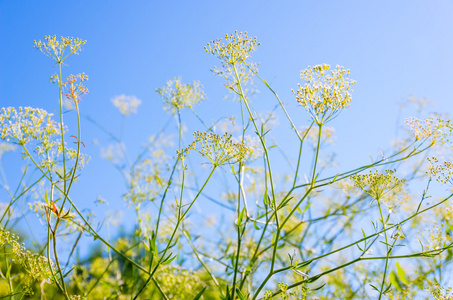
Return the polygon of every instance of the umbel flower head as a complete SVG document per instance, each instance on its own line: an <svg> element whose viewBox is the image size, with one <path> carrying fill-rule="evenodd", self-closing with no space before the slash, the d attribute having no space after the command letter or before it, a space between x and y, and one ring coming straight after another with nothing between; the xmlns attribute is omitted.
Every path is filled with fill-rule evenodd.
<svg viewBox="0 0 453 300"><path fill-rule="evenodd" d="M38 254L33 253L26 249L23 245L18 242L19 237L7 231L0 227L0 247L6 247L9 249L7 250L13 257L13 261L17 264L22 266L26 271L29 276L34 280L40 281L45 280L50 284L53 280L52 270L50 269L50 265L53 269L54 265L52 261L49 262L47 258Z"/></svg>
<svg viewBox="0 0 453 300"><path fill-rule="evenodd" d="M395 188L401 186L404 182L404 180L399 179L393 175L397 171L389 169L385 171L386 174L379 173L377 170L373 173L373 171L369 172L371 173L362 175L358 174L351 176L351 180L353 181L355 186L361 189L366 193L370 195L374 199L379 200L382 196Z"/></svg>
<svg viewBox="0 0 453 300"><path fill-rule="evenodd" d="M221 60L222 66L221 68L215 67L212 71L218 75L232 82L226 86L238 92L235 87L238 83L238 79L243 85L251 80L251 76L253 72L257 72L256 69L257 64L251 62L247 62L248 59L260 44L257 40L256 37L252 38L247 35L247 31L243 33L235 31L235 33L230 35L226 34L224 40L218 39L209 43L205 48L206 52L215 56Z"/></svg>
<svg viewBox="0 0 453 300"><path fill-rule="evenodd" d="M222 135L196 131L193 135L195 139L188 147L178 152L179 155L183 157L193 149L209 160L212 165L216 167L226 164L233 164L237 162L245 162L247 154L251 151L243 143L236 143L232 141L232 136L226 132Z"/></svg>
<svg viewBox="0 0 453 300"><path fill-rule="evenodd" d="M417 140L425 138L429 138L432 143L440 142L445 143L449 141L449 138L453 132L453 124L451 124L450 120L445 120L441 118L435 118L429 117L422 120L415 118L408 118L405 122L413 132Z"/></svg>
<svg viewBox="0 0 453 300"><path fill-rule="evenodd" d="M86 41L79 38L67 37L60 36L60 40L57 40L56 36L49 36L44 36L44 41L38 40L39 41L34 40L35 47L39 49L43 53L47 56L56 61L60 63L68 57L73 54L78 54L80 50L80 47L86 43Z"/></svg>
<svg viewBox="0 0 453 300"><path fill-rule="evenodd" d="M335 70L330 70L330 65L324 64L322 65L317 65L313 67L309 67L301 72L301 79L305 82L304 86L298 85L299 89L295 92L297 101L303 106L318 125L322 125L339 114L342 110L350 105L351 100L351 96L350 92L352 92L351 86L355 84L355 81L348 78L349 70L337 65Z"/></svg>
<svg viewBox="0 0 453 300"><path fill-rule="evenodd" d="M164 110L176 114L178 110L186 107L191 108L196 104L200 102L206 98L201 85L199 81L195 81L191 84L181 84L181 78L177 77L172 80L167 81L165 86L161 88L156 89L156 92L161 96L164 103Z"/></svg>
<svg viewBox="0 0 453 300"><path fill-rule="evenodd" d="M26 144L34 142L35 147L35 153L43 159L39 163L42 168L51 168L55 166L57 157L63 153L63 148L67 159L74 159L77 155L77 151L67 146L63 147L60 140L60 124L52 120L52 115L43 109L27 107L24 108L20 107L17 109L11 107L0 109L0 139L9 142L25 146ZM78 167L81 168L83 164L87 161L87 155L81 155ZM63 127L63 132L66 132L66 127Z"/></svg>
<svg viewBox="0 0 453 300"><path fill-rule="evenodd" d="M438 159L436 157L432 157L427 159L430 164L430 168L429 166L428 174L431 178L435 178L438 182L445 184L449 184L449 185L453 186L453 164L449 161L444 161L443 163L439 163Z"/></svg>
<svg viewBox="0 0 453 300"><path fill-rule="evenodd" d="M224 39L226 44L220 39L215 40L210 42L205 48L206 52L211 54L219 58L223 63L228 64L234 64L238 62L242 62L249 58L252 52L260 45L257 41L256 37L252 38L247 35L247 32L243 32L245 33L235 31L235 33L230 35L226 34Z"/></svg>
<svg viewBox="0 0 453 300"><path fill-rule="evenodd" d="M88 80L88 76L83 73L80 73L76 75L69 75L66 82L63 83L68 92L65 94L66 98L75 102L79 102L82 96L88 93L88 89L82 84L82 82Z"/></svg>
<svg viewBox="0 0 453 300"><path fill-rule="evenodd" d="M134 96L127 96L123 94L122 95L112 98L111 101L114 106L118 108L118 109L122 115L127 116L134 113L137 113L137 109L140 104L141 104L141 100Z"/></svg>
<svg viewBox="0 0 453 300"><path fill-rule="evenodd" d="M43 145L50 143L51 136L58 133L59 125L50 118L53 116L43 109L27 107L21 107L17 110L13 107L8 107L6 108L2 108L0 112L0 138L8 142L10 141L19 144L23 145L33 140L37 140L41 141Z"/></svg>

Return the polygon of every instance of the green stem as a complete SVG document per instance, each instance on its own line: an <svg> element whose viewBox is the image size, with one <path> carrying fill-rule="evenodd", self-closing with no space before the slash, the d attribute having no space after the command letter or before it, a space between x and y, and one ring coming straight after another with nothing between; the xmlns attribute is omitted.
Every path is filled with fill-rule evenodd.
<svg viewBox="0 0 453 300"><path fill-rule="evenodd" d="M63 293L66 299L70 299L67 293L67 290L65 285L63 273L61 268L58 256L56 242L56 226L52 231L51 219L52 213L50 209L47 209L46 212L48 224L47 223L48 229L48 239L47 244L48 254L48 258L50 261L50 244L52 240L52 245L54 253L55 262L56 268L57 266L57 271L60 277L61 283L61 290ZM54 203L54 185L55 184L51 183L50 202L50 203ZM55 277L55 281L58 282L56 278Z"/></svg>
<svg viewBox="0 0 453 300"><path fill-rule="evenodd" d="M215 164L212 170L199 191L186 210L182 215L178 214L178 219L172 234L159 260L151 273L149 273L149 277L139 290L138 292L133 299L137 299L138 297L143 291L159 267L165 257L167 252L171 245L174 237L177 231L180 224L191 208L209 181L214 172L216 168ZM184 172L184 165L183 167L183 174ZM182 186L184 186L184 182L183 181Z"/></svg>
<svg viewBox="0 0 453 300"><path fill-rule="evenodd" d="M65 187L65 192L63 201L60 207L59 215L60 214L61 215L63 211L64 206L68 197L69 193L75 178L75 174L78 167L80 158L81 142L81 131L80 114L77 99L74 99L74 103L76 108L77 128L77 148L76 157L71 176L67 189L67 191ZM55 233L59 224L60 220L58 217L56 222L55 229ZM63 150L63 159L65 158L65 154ZM66 177L64 177L65 186L66 184Z"/></svg>
<svg viewBox="0 0 453 300"><path fill-rule="evenodd" d="M202 266L206 271L209 275L214 283L217 287L222 296L225 296L222 289L221 288L218 281L209 269L208 267L203 261L199 255L197 250L195 246L193 244L187 231L185 230L184 229L183 233L187 240L189 245L192 249L195 255Z"/></svg>
<svg viewBox="0 0 453 300"><path fill-rule="evenodd" d="M322 124L318 124L318 139L317 144L315 157L313 170L312 177L311 186L312 188L316 180L316 171L318 160L320 146L321 140L322 128Z"/></svg>
<svg viewBox="0 0 453 300"><path fill-rule="evenodd" d="M47 236L47 243L46 247L47 259L48 266L53 278L52 278L56 284L59 289L64 293L64 289L60 284L57 279L56 275L54 273L53 267L51 263L50 247L51 233L50 223L50 219L48 217Z"/></svg>
<svg viewBox="0 0 453 300"><path fill-rule="evenodd" d="M382 294L385 284L386 275L388 264L388 258L390 253L389 249L388 238L386 228L386 226L381 207L379 198L376 200L378 204L379 211L384 232L386 249L386 254L387 260L386 258L384 272L382 281L380 291L378 300L380 300L382 296Z"/></svg>
<svg viewBox="0 0 453 300"><path fill-rule="evenodd" d="M6 248L7 247L3 246L3 254L5 262L7 278L4 278L8 280L8 285L10 292L11 296L12 295L14 294L14 290L12 282L11 273L12 272L9 272L10 267L9 262L7 255ZM12 298L13 299L15 299L14 295ZM3 275L2 277L4 277Z"/></svg>
<svg viewBox="0 0 453 300"><path fill-rule="evenodd" d="M57 60L59 72L58 78L59 96L59 106L60 124L60 128L61 142L63 157L63 173L64 193L66 196L66 160L65 153L64 134L63 113L63 108L62 81L62 73L61 68L62 60Z"/></svg>
<svg viewBox="0 0 453 300"><path fill-rule="evenodd" d="M248 100L244 96L242 85L235 64L232 64L235 76L236 81L239 91L238 93L247 109L250 118L253 124L257 134L259 137L265 154L265 158L267 166L269 173L269 181L271 188L273 207L274 205L274 215L276 220L277 232L277 237L280 229L279 223L275 193L273 181L272 171L267 147L266 147L263 134L258 133L260 132L254 118L252 113L248 104ZM272 272L274 268L275 262L275 257L276 251L275 249L272 260L270 272Z"/></svg>
<svg viewBox="0 0 453 300"><path fill-rule="evenodd" d="M234 300L235 299L236 287L236 282L239 264L240 252L242 238L241 237L241 230L242 224L240 224L239 221L242 223L242 220L239 220L239 217L241 213L241 205L240 201L241 197L241 191L242 169L242 163L239 163L239 172L238 176L239 181L238 188L238 197L237 202L238 208L237 210L238 216L237 233L237 240L238 244L237 247L235 264L233 280L232 293L232 299ZM244 225L244 231L245 229L245 223Z"/></svg>
<svg viewBox="0 0 453 300"><path fill-rule="evenodd" d="M373 167L385 165L392 164L396 162L405 160L411 157L420 154L428 149L433 146L431 145L428 146L419 151L415 151L420 148L423 143L419 145L412 151L404 157L393 160L389 160L407 151L416 141L413 142L413 143L397 152L388 157L379 160L371 164L362 166L336 175L327 177L322 179L315 182L322 184L317 185L316 188L325 186L349 177L353 175ZM295 187L296 189L308 186L312 183L306 183L308 184L303 184Z"/></svg>
<svg viewBox="0 0 453 300"><path fill-rule="evenodd" d="M407 255L394 256L374 257L360 257L351 261L336 267L323 272L319 274L300 281L288 286L288 290L292 289L300 285L308 283L312 283L316 281L323 276L336 271L344 268L348 266L356 263L360 261L372 260L393 259L411 258L418 257L423 257L435 255L439 255L446 250L453 248L453 243L452 243L444 247L427 251L415 253ZM278 270L274 273L282 272L290 269L290 267L286 267ZM272 294L273 297L278 295L282 293L282 291L277 291Z"/></svg>
<svg viewBox="0 0 453 300"><path fill-rule="evenodd" d="M287 216L281 224L281 226L277 226L277 230L275 238L272 257L271 268L270 272L263 283L257 291L255 295L256 297L262 288L263 288L265 283L271 278L273 274L276 257L277 247L278 249L278 243L280 238L281 230L286 223L289 219L310 193L313 189L313 186L316 180L316 171L319 153L320 144L321 140L322 126L318 124L318 138L313 169L311 183L310 187L302 198Z"/></svg>
<svg viewBox="0 0 453 300"><path fill-rule="evenodd" d="M296 134L299 138L301 140L303 140L300 136L299 132L298 132L296 127L290 117L287 111L276 92L275 92L265 80L260 77L256 71L247 64L248 63L243 62L248 69L259 79L263 82L266 86L274 95L278 101L292 127Z"/></svg>

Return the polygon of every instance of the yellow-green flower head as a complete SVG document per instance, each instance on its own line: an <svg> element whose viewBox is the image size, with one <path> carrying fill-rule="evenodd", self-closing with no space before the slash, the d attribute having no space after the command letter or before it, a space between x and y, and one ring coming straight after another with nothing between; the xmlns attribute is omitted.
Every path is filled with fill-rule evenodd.
<svg viewBox="0 0 453 300"><path fill-rule="evenodd" d="M453 164L449 161L444 161L443 163L439 163L438 159L436 157L432 157L427 159L430 164L430 168L429 166L428 174L431 178L435 178L438 182L445 184L449 184L449 185L453 186Z"/></svg>
<svg viewBox="0 0 453 300"><path fill-rule="evenodd" d="M220 135L212 133L202 132L197 131L193 135L195 139L188 147L178 152L179 156L184 156L193 149L209 160L212 165L216 167L226 164L233 164L239 162L245 162L247 156L250 151L244 144L232 142L232 136L227 133Z"/></svg>
<svg viewBox="0 0 453 300"><path fill-rule="evenodd" d="M80 51L80 47L86 43L86 41L79 38L67 37L61 36L59 41L55 35L53 36L45 36L44 41L38 40L39 41L34 40L35 47L39 49L43 53L47 56L54 60L58 62L62 62L68 57L73 54L78 54Z"/></svg>
<svg viewBox="0 0 453 300"><path fill-rule="evenodd" d="M313 67L309 67L301 72L301 79L306 82L303 86L299 84L299 89L295 92L297 101L305 108L318 125L322 125L339 114L339 112L350 105L351 99L352 86L356 82L348 78L349 74L349 70L337 65L335 70L330 70L330 65L324 64L322 65L317 65Z"/></svg>
<svg viewBox="0 0 453 300"><path fill-rule="evenodd" d="M26 271L28 275L34 280L40 281L45 280L49 283L53 282L53 278L52 271L49 266L54 267L54 265L52 261L49 262L47 258L38 254L33 253L26 249L23 245L18 242L19 237L7 231L0 227L0 247L7 247L8 251L13 257L13 262L17 264L22 266Z"/></svg>
<svg viewBox="0 0 453 300"><path fill-rule="evenodd" d="M274 294L270 291L266 291L264 294L264 299L267 300L272 299L273 295Z"/></svg>
<svg viewBox="0 0 453 300"><path fill-rule="evenodd" d="M161 96L164 103L164 110L171 113L176 114L180 110L186 107L191 108L198 103L207 98L206 97L203 91L202 86L199 81L195 81L191 84L181 84L181 78L177 77L172 80L167 81L165 86L155 90Z"/></svg>
<svg viewBox="0 0 453 300"><path fill-rule="evenodd" d="M222 39L218 39L209 43L205 48L206 52L213 55L217 57L227 64L234 64L238 62L242 62L249 58L252 52L261 44L257 42L256 37L252 38L247 35L247 32L243 32L245 33L235 31L235 33L230 35L226 34L224 39L225 44Z"/></svg>
<svg viewBox="0 0 453 300"><path fill-rule="evenodd" d="M351 180L353 181L355 186L361 189L368 194L374 199L378 200L385 194L397 187L402 185L406 181L399 179L393 175L397 170L385 170L386 174L379 173L377 170L373 173L371 170L369 174L360 175L360 174L351 176Z"/></svg>
<svg viewBox="0 0 453 300"><path fill-rule="evenodd" d="M245 31L244 33L235 31L235 33L230 35L226 34L224 40L218 39L209 43L205 48L206 52L215 56L221 60L222 66L221 68L215 68L211 71L231 82L225 86L237 92L236 86L238 83L237 77L240 83L244 84L250 81L253 72L257 72L256 68L257 64L250 62L246 62L256 48L261 44L257 42L256 37L250 38Z"/></svg>
<svg viewBox="0 0 453 300"><path fill-rule="evenodd" d="M433 144L439 141L443 143L449 142L449 137L453 132L453 124L451 124L450 120L446 120L439 118L434 118L430 117L423 120L416 118L408 118L405 122L413 132L417 140L425 138L429 138Z"/></svg>
<svg viewBox="0 0 453 300"><path fill-rule="evenodd" d="M111 99L112 104L125 116L127 116L134 113L137 113L137 109L140 104L141 104L141 100L134 96L127 96L123 94L122 94Z"/></svg>

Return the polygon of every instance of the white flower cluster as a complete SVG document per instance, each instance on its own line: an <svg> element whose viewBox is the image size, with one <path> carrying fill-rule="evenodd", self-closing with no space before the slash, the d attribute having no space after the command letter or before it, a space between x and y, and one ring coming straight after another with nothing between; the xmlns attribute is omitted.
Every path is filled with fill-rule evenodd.
<svg viewBox="0 0 453 300"><path fill-rule="evenodd" d="M117 107L121 114L125 116L127 116L134 113L137 113L137 109L140 104L141 104L141 100L134 96L127 96L123 94L122 94L111 99L111 101L115 107Z"/></svg>
<svg viewBox="0 0 453 300"><path fill-rule="evenodd" d="M0 121L1 127L0 134L0 138L8 142L11 141L23 145L33 140L38 140L42 142L44 149L50 143L52 143L50 137L58 132L58 124L51 119L52 115L43 109L27 107L23 108L21 107L17 110L13 107L8 107L6 108L2 108L0 114Z"/></svg>
<svg viewBox="0 0 453 300"><path fill-rule="evenodd" d="M77 157L77 151L62 144L60 139L61 135L61 129L63 129L63 134L66 130L66 126L62 128L60 124L52 120L53 114L49 113L43 109L27 107L20 107L17 109L13 107L1 108L0 115L0 139L7 142L24 146L29 143L34 142L35 153L42 158L38 163L42 168L49 169L56 167L58 161L58 157L63 154L63 148L68 161ZM81 169L88 159L87 155L80 155L79 160L78 168ZM29 155L24 149L23 156Z"/></svg>

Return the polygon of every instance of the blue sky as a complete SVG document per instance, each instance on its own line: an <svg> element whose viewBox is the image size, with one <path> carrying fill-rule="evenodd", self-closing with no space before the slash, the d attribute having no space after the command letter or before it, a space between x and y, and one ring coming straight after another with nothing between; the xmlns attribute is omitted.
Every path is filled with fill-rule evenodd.
<svg viewBox="0 0 453 300"><path fill-rule="evenodd" d="M324 63L343 66L351 70L350 77L356 80L351 108L345 111L329 125L336 128L338 138L334 148L344 168L360 165L389 145L395 133L398 105L410 95L429 98L436 103L423 114L433 111L452 114L453 50L453 3L449 1L162 1L11 1L1 0L0 5L0 106L31 106L53 111L58 109L57 90L47 79L56 71L52 61L33 48L33 40L42 39L45 35L72 36L87 40L80 55L69 58L63 71L65 75L84 72L90 76L87 86L91 92L84 97L80 105L83 117L89 116L117 133L121 126L121 117L109 100L119 94L134 95L143 101L138 114L127 118L125 141L132 153L165 123L168 117L161 108L161 102L154 90L170 79L180 75L184 83L199 80L203 85L209 100L198 108L204 118L214 121L220 106L227 105L222 99L227 92L222 86L222 81L209 71L219 62L202 49L210 41L236 31L246 31L252 36L257 36L261 43L252 60L260 63L260 73L272 86L289 106L298 125L308 125L309 119L302 108L297 106L291 89L297 87L300 71L308 66ZM92 158L74 190L81 207L93 207L92 201L101 195L120 208L120 196L124 191L120 176L106 161L100 159L99 148L93 144L93 140L108 142L104 134L85 120L82 131L87 152ZM273 108L272 96L261 86L257 86L261 92L253 99L255 107ZM10 156L3 156L5 170L14 172L17 162ZM197 129L198 124L188 116L187 127ZM402 112L402 118L412 116L407 112Z"/></svg>

